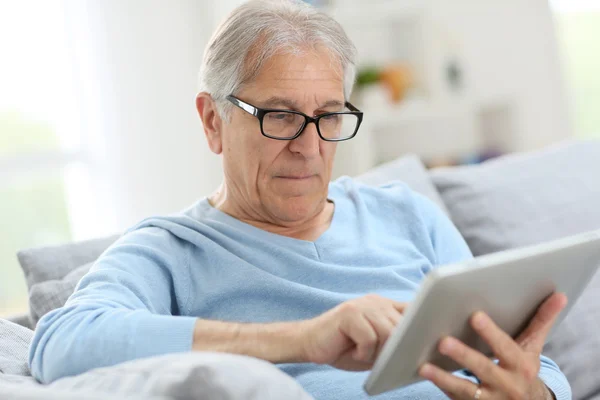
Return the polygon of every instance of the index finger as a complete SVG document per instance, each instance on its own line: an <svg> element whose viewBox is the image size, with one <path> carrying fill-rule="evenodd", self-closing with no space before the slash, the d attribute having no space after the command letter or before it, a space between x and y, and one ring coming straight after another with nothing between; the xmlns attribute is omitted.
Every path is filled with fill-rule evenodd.
<svg viewBox="0 0 600 400"><path fill-rule="evenodd" d="M494 354L502 363L515 368L520 362L522 353L520 348L513 338L504 331L484 312L478 311L471 318L471 325L479 335L488 345Z"/></svg>
<svg viewBox="0 0 600 400"><path fill-rule="evenodd" d="M354 361L372 362L379 340L377 331L375 329L365 316L364 314L360 313L350 318L343 319L340 327L341 331L349 337L356 345Z"/></svg>
<svg viewBox="0 0 600 400"><path fill-rule="evenodd" d="M546 338L558 316L567 304L567 297L562 293L555 293L546 299L538 309L535 315L525 330L516 340L516 341L524 350L541 354Z"/></svg>

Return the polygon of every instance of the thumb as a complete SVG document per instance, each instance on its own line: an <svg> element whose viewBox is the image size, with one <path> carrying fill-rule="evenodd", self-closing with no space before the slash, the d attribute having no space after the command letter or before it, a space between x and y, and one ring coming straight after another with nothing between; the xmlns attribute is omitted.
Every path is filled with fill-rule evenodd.
<svg viewBox="0 0 600 400"><path fill-rule="evenodd" d="M515 341L526 351L541 354L546 338L558 316L567 304L567 297L562 293L554 293L545 300L541 305L525 330Z"/></svg>

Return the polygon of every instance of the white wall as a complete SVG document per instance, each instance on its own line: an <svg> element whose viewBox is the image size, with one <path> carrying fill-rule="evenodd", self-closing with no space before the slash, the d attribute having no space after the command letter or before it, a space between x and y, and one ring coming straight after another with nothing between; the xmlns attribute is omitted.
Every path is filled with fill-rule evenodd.
<svg viewBox="0 0 600 400"><path fill-rule="evenodd" d="M413 54L411 61L416 64L419 89L416 96L396 106L381 104L381 99L370 96L359 105L365 112L365 121L374 121L372 131L366 125L358 134L376 154L368 154L363 143L354 142L343 145L345 149L336 159L335 175L360 173L369 167L369 160L387 161L406 153L415 153L430 161L442 161L470 155L490 148L505 151L524 151L536 149L573 136L569 109L550 7L546 0L376 0L367 3L356 0L336 0L332 11L358 46L360 64L367 65L395 62L394 55ZM458 92L449 89L445 69L449 59L457 60L463 71L464 88ZM390 24L404 24L415 29L399 29Z"/></svg>
<svg viewBox="0 0 600 400"><path fill-rule="evenodd" d="M443 26L447 26L455 35L466 61L467 77L477 104L490 104L500 101L513 101L516 112L516 150L528 150L540 147L573 136L565 83L561 67L551 11L547 0L432 0L431 11L433 18Z"/></svg>
<svg viewBox="0 0 600 400"><path fill-rule="evenodd" d="M212 2L211 6L213 14L213 29L223 20L224 20L229 13L235 8L245 2L245 0L223 0L215 1L205 0L205 2Z"/></svg>
<svg viewBox="0 0 600 400"><path fill-rule="evenodd" d="M98 234L97 230L108 231L121 230L148 216L177 211L214 190L221 179L221 159L209 151L195 107L197 76L204 48L212 29L214 19L211 9L204 7L210 3L193 0L164 1L160 0L105 0L101 2L90 0L70 3L84 18L74 29L85 29L89 43L82 41L79 46L94 45L92 66L84 60L79 60L83 67L83 80L87 82L88 119L84 125L88 139L88 156L91 161L97 209L96 213L103 216L102 229L92 229L80 236Z"/></svg>

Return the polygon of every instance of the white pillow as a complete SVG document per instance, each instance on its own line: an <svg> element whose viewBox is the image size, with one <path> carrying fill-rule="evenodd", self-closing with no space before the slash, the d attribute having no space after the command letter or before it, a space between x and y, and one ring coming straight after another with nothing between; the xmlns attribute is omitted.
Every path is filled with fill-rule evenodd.
<svg viewBox="0 0 600 400"><path fill-rule="evenodd" d="M130 395L145 396L162 396L173 399L208 400L216 399L231 400L308 400L312 399L295 380L270 363L254 358L232 354L205 352L190 352L140 359L119 364L114 366L95 369L74 377L62 378L49 385L54 389L69 391L84 387L91 393L112 393L124 396Z"/></svg>
<svg viewBox="0 0 600 400"><path fill-rule="evenodd" d="M28 349L33 336L33 331L4 319L0 319L0 373L7 374L25 376L30 376L28 364Z"/></svg>

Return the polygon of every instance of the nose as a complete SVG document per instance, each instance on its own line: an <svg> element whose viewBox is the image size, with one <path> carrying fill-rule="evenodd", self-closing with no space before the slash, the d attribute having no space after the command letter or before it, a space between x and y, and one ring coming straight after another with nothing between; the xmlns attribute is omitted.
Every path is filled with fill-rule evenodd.
<svg viewBox="0 0 600 400"><path fill-rule="evenodd" d="M301 154L306 158L311 158L316 156L320 153L319 148L321 139L318 134L316 124L313 122L309 122L304 128L303 132L297 138L290 141L289 148L293 153Z"/></svg>

